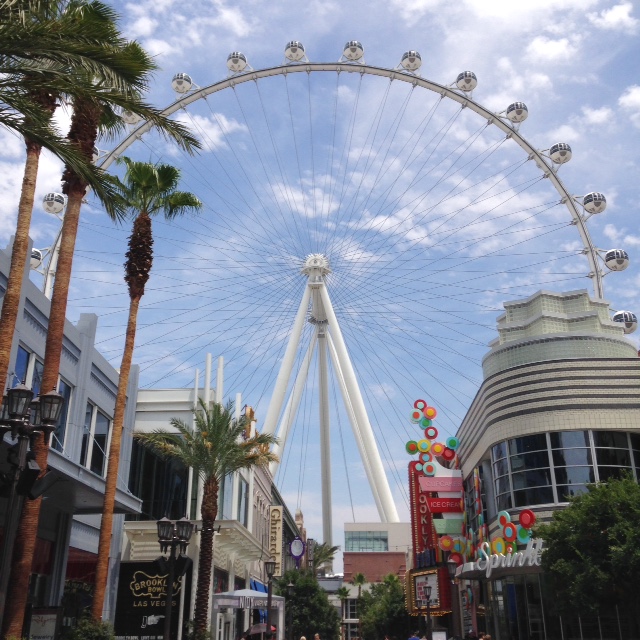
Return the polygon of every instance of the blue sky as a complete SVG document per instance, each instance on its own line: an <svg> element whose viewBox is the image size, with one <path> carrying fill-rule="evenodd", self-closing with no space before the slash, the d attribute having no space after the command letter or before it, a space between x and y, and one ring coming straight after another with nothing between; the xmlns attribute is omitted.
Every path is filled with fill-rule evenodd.
<svg viewBox="0 0 640 640"><path fill-rule="evenodd" d="M578 236L556 194L520 149L482 119L431 93L383 79L332 73L253 82L197 102L178 116L202 138L206 150L195 159L187 159L155 134L132 145L126 153L137 159L171 162L183 169L183 186L206 202L202 215L171 224L157 221L154 270L142 305L135 361L141 364L143 386L189 386L207 351L227 358L225 393L238 393L263 417L304 281L298 273L301 260L310 251L327 251L334 269L328 286L355 364L401 518L407 518L405 441L417 434L407 418L413 400L422 396L439 409L437 425L445 435L453 434L481 379L480 363L503 301L526 296L543 287L558 291L591 287ZM161 108L176 100L170 84L175 72L187 72L203 88L227 76L225 61L231 51L243 51L254 70L283 64L285 43L300 39L312 62L337 61L347 40L362 41L367 65L394 68L409 48L422 53L422 77L449 86L460 71L473 70L480 80L473 99L497 113L515 101L525 101L531 114L520 130L538 150L560 141L570 143L574 157L558 174L573 195L602 191L609 202L606 212L588 221L595 246L627 249L633 263L627 271L605 277L606 296L613 308L640 311L635 257L640 241L637 219L640 112L640 81L637 70L640 13L631 2L576 0L360 2L181 2L145 0L135 3L116 2L124 31L155 55L159 66L148 99ZM115 227L90 198L83 212L68 316L75 320L82 311L100 315L99 346L116 367L120 362L127 301L121 273L129 226ZM278 480L291 508L302 507L311 536L321 538L315 389L318 375L312 375ZM332 388L334 543L343 544L342 522L378 518L336 388ZM0 178L5 196L0 206L0 236L8 241L14 222L24 153L20 141L3 131ZM57 221L37 209L32 234L36 248L49 247L57 230ZM39 175L38 195L59 189L60 165L46 156ZM109 150L114 141L100 141L100 149ZM58 114L63 128L69 114Z"/></svg>

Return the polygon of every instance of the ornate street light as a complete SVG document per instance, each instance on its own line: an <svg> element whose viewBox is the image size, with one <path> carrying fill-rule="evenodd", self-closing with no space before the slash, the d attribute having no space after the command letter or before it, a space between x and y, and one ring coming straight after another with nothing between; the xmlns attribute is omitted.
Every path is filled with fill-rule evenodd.
<svg viewBox="0 0 640 640"><path fill-rule="evenodd" d="M272 579L275 572L276 562L272 560L264 561L264 568L268 579L267 584L268 588L267 595L267 606L266 627L267 631L266 636L267 640L268 640L272 637L271 628L271 617L272 595Z"/></svg>
<svg viewBox="0 0 640 640"><path fill-rule="evenodd" d="M162 553L169 551L168 567L163 640L171 640L171 626L173 591L173 585L175 578L176 549L179 549L179 554L184 555L194 529L194 524L184 517L174 523L165 516L156 523L159 543Z"/></svg>
<svg viewBox="0 0 640 640"><path fill-rule="evenodd" d="M4 537L0 559L0 628L3 622L10 572L11 563L24 494L33 499L42 495L45 485L41 485L40 492L35 488L40 470L34 459L27 460L30 445L35 433L43 433L47 447L50 434L55 430L64 402L64 397L54 390L35 399L33 391L21 384L7 391L3 399L0 414L0 440L8 430L13 439L17 439L17 463L12 471L11 483L9 488Z"/></svg>

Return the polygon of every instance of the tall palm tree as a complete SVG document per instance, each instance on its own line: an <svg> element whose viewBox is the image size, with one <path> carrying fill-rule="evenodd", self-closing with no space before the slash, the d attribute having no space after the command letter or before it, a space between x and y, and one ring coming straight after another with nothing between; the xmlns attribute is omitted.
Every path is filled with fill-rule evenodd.
<svg viewBox="0 0 640 640"><path fill-rule="evenodd" d="M232 416L233 404L229 403L226 407L216 403L209 407L200 399L200 408L195 414L195 426L193 430L184 422L178 419L172 419L171 424L175 431L157 430L151 433L138 433L135 438L163 456L179 460L194 471L202 481L203 489L201 512L202 528L200 542L199 562L194 620L196 633L205 633L207 628L213 553L214 524L218 513L218 501L220 485L224 477L239 470L267 465L278 458L268 449L278 441L274 435L257 433L245 440L245 420L235 421Z"/></svg>
<svg viewBox="0 0 640 640"><path fill-rule="evenodd" d="M341 638L344 638L344 626L343 619L347 618L345 605L350 595L350 590L346 587L342 586L336 591L336 595L341 603Z"/></svg>
<svg viewBox="0 0 640 640"><path fill-rule="evenodd" d="M358 624L359 630L358 634L360 639L362 636L361 613L361 606L362 586L367 582L366 578L364 574L360 572L353 574L351 582L353 585L358 587L357 604Z"/></svg>
<svg viewBox="0 0 640 640"><path fill-rule="evenodd" d="M312 564L312 572L315 577L321 566L327 563L332 563L337 552L341 548L338 546L330 546L325 542L315 545Z"/></svg>
<svg viewBox="0 0 640 640"><path fill-rule="evenodd" d="M25 136L26 158L9 274L0 320L0 389L4 389L5 379L10 363L11 348L18 311L24 271L28 257L29 234L40 154L43 147L49 148L77 170L110 207L112 214L113 190L110 183L67 142L63 144L51 127L51 119L61 97L67 98L81 90L91 94L99 83L123 89L127 76L122 77L118 64L110 61L114 43L111 37L104 39L104 26L113 25L114 12L100 2L50 0L39 3L38 10L31 13L28 19L22 16L18 0L5 0L0 6L0 124L16 129ZM80 86L88 78L86 71L91 71L93 79ZM14 110L19 107L24 111L21 115ZM64 53L67 47L73 53ZM50 140L45 134L50 131ZM16 121L22 124L14 127Z"/></svg>
<svg viewBox="0 0 640 640"><path fill-rule="evenodd" d="M96 140L100 132L107 134L123 129L124 124L119 116L120 110L126 109L140 116L188 152L192 152L200 146L185 126L167 119L156 109L143 102L140 95L147 87L155 64L138 43L125 41L120 37L114 13L113 20L103 25L103 41L112 41L111 56L117 64L123 79L122 86L114 86L97 80L94 92L83 91L83 87L96 79L91 73L87 73L87 82L79 82L79 92L72 96L73 114L68 139L88 164L91 160ZM63 177L63 191L68 197L62 229L56 276L50 311L45 351L45 361L41 388L46 389L57 388L69 286L81 204L88 186L87 179L67 163ZM13 587L8 599L5 627L7 635L21 635L41 504L41 498L24 502L14 551L11 580ZM41 469L46 469L49 445L37 439L34 448L36 460ZM112 209L107 201L107 212Z"/></svg>
<svg viewBox="0 0 640 640"><path fill-rule="evenodd" d="M126 165L124 183L117 178L112 178L116 188L128 211L134 218L125 267L125 277L128 287L130 303L124 350L121 363L106 477L92 610L93 619L101 620L107 581L115 499L127 391L134 348L139 305L149 278L153 260L152 216L162 214L168 221L190 212L197 212L203 205L194 194L177 190L181 171L170 165L136 162L125 157L120 161Z"/></svg>

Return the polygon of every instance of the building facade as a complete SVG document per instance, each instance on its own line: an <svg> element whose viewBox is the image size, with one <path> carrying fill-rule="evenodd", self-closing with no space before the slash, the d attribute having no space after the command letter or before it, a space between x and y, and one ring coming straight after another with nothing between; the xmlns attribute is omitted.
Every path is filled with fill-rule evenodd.
<svg viewBox="0 0 640 640"><path fill-rule="evenodd" d="M64 622L70 624L91 603L97 558L99 525L102 508L107 461L119 374L94 347L98 318L93 314L82 314L77 324L66 322L58 388L65 400L61 417L52 438L48 461L52 481L45 493L40 516L30 589L30 607L63 607ZM50 300L29 280L28 264L23 277L21 302L12 345L7 384L12 387L24 381L37 395L40 389L50 305ZM141 503L128 489L127 484L131 449L138 375L138 367L133 367L128 390L117 492L111 559L112 571L108 588L104 615L108 619L112 616L124 513L139 513ZM5 292L11 252L10 246L0 252L0 294ZM7 433L0 446L0 470L5 473L11 466L7 455L14 443ZM0 494L0 527L5 522L7 499Z"/></svg>
<svg viewBox="0 0 640 640"><path fill-rule="evenodd" d="M568 498L587 491L587 483L602 482L628 472L640 480L640 361L635 346L626 338L621 324L611 321L608 302L592 299L586 291L556 293L541 291L525 300L505 303L505 312L498 320L498 337L483 360L484 380L458 432L466 499L467 523L473 533L475 546L486 540L498 551L505 543L505 521L517 522L523 510L531 511L538 522L548 521L555 510L566 507ZM565 620L554 611L553 596L546 584L540 565L501 569L488 578L464 565L461 594L465 630L486 631L499 640L525 640L602 638L629 638L628 621L624 611L612 611L593 618L579 614ZM520 551L527 542L521 539Z"/></svg>

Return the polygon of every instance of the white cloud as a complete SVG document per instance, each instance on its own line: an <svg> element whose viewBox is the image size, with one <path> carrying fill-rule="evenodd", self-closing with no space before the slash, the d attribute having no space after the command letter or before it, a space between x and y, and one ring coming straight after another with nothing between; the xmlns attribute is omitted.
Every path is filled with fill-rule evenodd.
<svg viewBox="0 0 640 640"><path fill-rule="evenodd" d="M624 110L629 113L629 117L635 126L640 127L640 86L636 85L632 85L627 88L618 100L618 105Z"/></svg>
<svg viewBox="0 0 640 640"><path fill-rule="evenodd" d="M606 124L610 122L614 119L614 113L612 109L608 107L603 107L595 109L585 106L581 108L583 115L581 119L584 124L597 126Z"/></svg>
<svg viewBox="0 0 640 640"><path fill-rule="evenodd" d="M542 36L538 36L529 43L526 50L527 57L536 62L552 62L556 63L570 60L576 54L578 50L576 42L570 42L567 37L555 40Z"/></svg>
<svg viewBox="0 0 640 640"><path fill-rule="evenodd" d="M589 21L597 27L608 30L623 31L630 33L636 33L640 21L631 15L633 7L632 2L624 2L597 13L593 13L587 14Z"/></svg>
<svg viewBox="0 0 640 640"><path fill-rule="evenodd" d="M216 113L210 118L195 114L187 115L180 114L177 119L192 129L202 143L204 151L212 151L220 148L226 145L225 137L238 132L243 132L247 130L246 126L231 118L227 118L223 113Z"/></svg>

